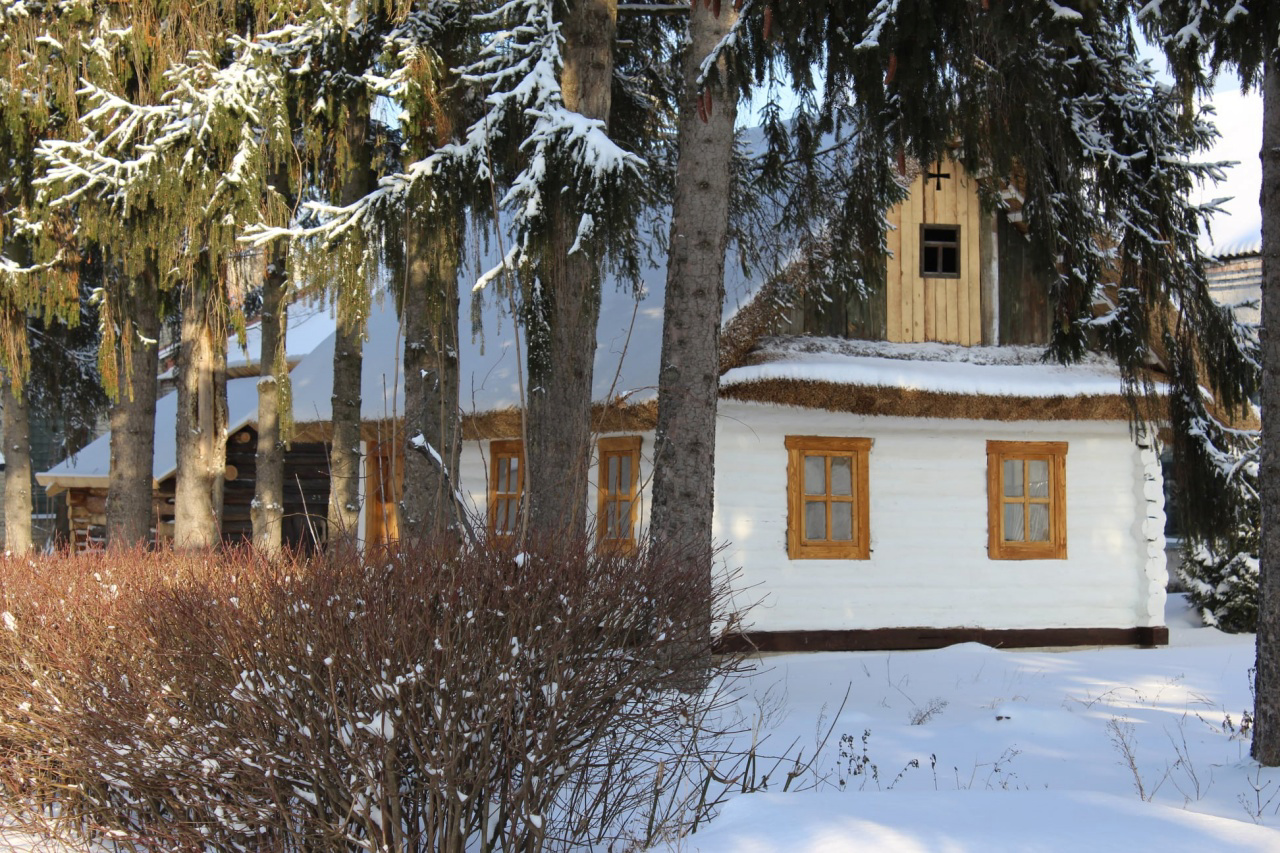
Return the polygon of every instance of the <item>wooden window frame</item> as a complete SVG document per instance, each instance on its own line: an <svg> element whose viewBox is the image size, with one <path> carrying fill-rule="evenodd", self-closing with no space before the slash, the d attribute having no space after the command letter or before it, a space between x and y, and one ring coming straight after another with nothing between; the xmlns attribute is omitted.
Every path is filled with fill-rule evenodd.
<svg viewBox="0 0 1280 853"><path fill-rule="evenodd" d="M962 230L959 224L929 223L921 223L919 227L919 252L920 276L926 278L960 278L963 269L962 248ZM954 245L956 253L956 272L927 271L925 265L928 254L926 250L930 247L944 247ZM953 230L955 235L954 243L926 240L926 229L944 229Z"/></svg>
<svg viewBox="0 0 1280 853"><path fill-rule="evenodd" d="M841 559L866 560L870 558L870 513L868 463L872 442L869 438L805 436L786 436L785 443L788 453L787 487L788 498L787 542L789 559ZM851 472L854 480L848 501L852 503L853 537L851 541L829 540L805 540L804 535L805 501L824 497L828 507L827 533L831 530L829 505L838 497L839 502L845 502L843 496L806 496L804 492L804 464L805 456L851 456ZM828 482L830 478L828 461Z"/></svg>
<svg viewBox="0 0 1280 853"><path fill-rule="evenodd" d="M490 536L505 539L514 535L514 531L500 531L496 530L498 500L509 500L514 496L517 500L517 506L521 511L524 505L526 464L523 443L519 438L506 440L492 440L489 445L490 461L490 474L488 486L488 510L487 529ZM512 459L518 459L517 480L517 491L497 492L502 461Z"/></svg>
<svg viewBox="0 0 1280 853"><path fill-rule="evenodd" d="M642 445L642 436L603 437L598 440L598 462L596 532L597 547L631 554L636 549L636 535L638 512L640 454ZM625 457L631 459L631 477L625 494L621 492L611 496L608 492L608 469L607 460L611 457ZM608 538L606 519L609 504L625 500L629 500L628 527L630 532L627 538Z"/></svg>
<svg viewBox="0 0 1280 853"><path fill-rule="evenodd" d="M394 442L371 442L366 446L365 542L387 544L400 540L400 503L403 497L404 461L402 446Z"/></svg>
<svg viewBox="0 0 1280 853"><path fill-rule="evenodd" d="M1001 560L1067 559L1067 519L1065 461L1068 450L1068 442L1003 441L989 440L987 444L988 470L988 508L989 558ZM1048 504L1050 528L1048 542L1006 541L1003 536L1004 505L1011 502ZM1049 495L1046 501L1033 501L1025 488L1022 498L1005 498L1004 493L1004 463L1008 460L1021 460L1024 464L1035 459L1049 462ZM1024 524L1028 524L1029 513L1024 511ZM1024 466L1024 483L1028 482Z"/></svg>

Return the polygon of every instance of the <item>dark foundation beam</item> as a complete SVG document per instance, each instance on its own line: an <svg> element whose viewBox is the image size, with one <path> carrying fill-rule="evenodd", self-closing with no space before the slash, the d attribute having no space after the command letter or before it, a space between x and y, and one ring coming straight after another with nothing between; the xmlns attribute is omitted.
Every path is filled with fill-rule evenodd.
<svg viewBox="0 0 1280 853"><path fill-rule="evenodd" d="M1169 634L1167 626L1111 628L988 629L968 627L938 628L892 628L826 631L751 632L721 638L720 645L724 651L788 652L807 651L866 651L935 649L966 642L975 642L993 647L1010 649L1064 646L1138 646L1151 648L1168 645Z"/></svg>

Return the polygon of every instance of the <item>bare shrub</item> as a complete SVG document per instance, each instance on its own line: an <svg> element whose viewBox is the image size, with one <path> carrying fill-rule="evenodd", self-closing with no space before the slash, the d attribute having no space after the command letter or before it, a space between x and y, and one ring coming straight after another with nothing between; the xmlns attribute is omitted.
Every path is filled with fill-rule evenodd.
<svg viewBox="0 0 1280 853"><path fill-rule="evenodd" d="M933 697L926 705L913 708L908 717L910 725L917 726L926 724L935 716L941 713L949 704L948 700L941 697Z"/></svg>
<svg viewBox="0 0 1280 853"><path fill-rule="evenodd" d="M0 786L25 817L69 838L106 838L141 850L535 850L620 840L643 842L692 820L709 799L706 768L731 766L715 725L735 660L711 655L708 625L728 622L726 582L676 553L599 554L579 543L558 543L517 553L490 544L469 548L419 543L354 559L268 562L247 551L227 555L134 553L0 563Z"/></svg>

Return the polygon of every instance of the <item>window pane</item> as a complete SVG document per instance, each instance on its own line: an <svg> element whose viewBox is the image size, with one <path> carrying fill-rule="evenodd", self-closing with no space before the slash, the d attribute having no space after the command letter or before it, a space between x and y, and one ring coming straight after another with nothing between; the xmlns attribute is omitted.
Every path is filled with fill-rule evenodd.
<svg viewBox="0 0 1280 853"><path fill-rule="evenodd" d="M822 501L805 501L805 540L826 540L826 503Z"/></svg>
<svg viewBox="0 0 1280 853"><path fill-rule="evenodd" d="M1023 497L1023 460L1007 459L1003 463L1003 494L1007 497Z"/></svg>
<svg viewBox="0 0 1280 853"><path fill-rule="evenodd" d="M627 500L622 500L617 502L616 507L616 538L631 539L630 516L631 502Z"/></svg>
<svg viewBox="0 0 1280 853"><path fill-rule="evenodd" d="M610 539L617 538L617 506L613 501L606 503L605 524L605 537Z"/></svg>
<svg viewBox="0 0 1280 853"><path fill-rule="evenodd" d="M831 507L831 540L838 541L853 541L853 519L852 514L853 504L849 502L832 502Z"/></svg>
<svg viewBox="0 0 1280 853"><path fill-rule="evenodd" d="M632 457L628 455L619 457L620 469L619 468L618 494L630 494L632 479Z"/></svg>
<svg viewBox="0 0 1280 853"><path fill-rule="evenodd" d="M937 246L925 246L923 252L923 272L928 273L935 273L939 272L939 256L940 252Z"/></svg>
<svg viewBox="0 0 1280 853"><path fill-rule="evenodd" d="M495 503L495 508L496 516L494 524L494 530L498 533L504 533L508 531L507 508L509 501L505 499L498 499Z"/></svg>
<svg viewBox="0 0 1280 853"><path fill-rule="evenodd" d="M931 243L954 243L956 240L956 231L954 227L926 227L924 230L924 241Z"/></svg>
<svg viewBox="0 0 1280 853"><path fill-rule="evenodd" d="M804 461L805 495L827 495L826 480L826 456L805 455Z"/></svg>
<svg viewBox="0 0 1280 853"><path fill-rule="evenodd" d="M852 457L840 456L831 458L831 494L835 495L846 496L852 495Z"/></svg>
<svg viewBox="0 0 1280 853"><path fill-rule="evenodd" d="M1024 541L1024 506L1020 503L1005 503L1004 508L1004 514L1003 537L1004 541L1017 542Z"/></svg>
<svg viewBox="0 0 1280 853"><path fill-rule="evenodd" d="M958 252L956 248L950 247L942 247L942 258L940 271L953 274L958 272Z"/></svg>
<svg viewBox="0 0 1280 853"><path fill-rule="evenodd" d="M1049 542L1049 504L1034 503L1028 505L1029 517L1029 540L1036 542Z"/></svg>
<svg viewBox="0 0 1280 853"><path fill-rule="evenodd" d="M498 460L498 480L496 491L500 493L516 493L519 489L519 457L505 457Z"/></svg>
<svg viewBox="0 0 1280 853"><path fill-rule="evenodd" d="M606 493L612 495L618 493L619 472L620 458L617 456L607 456L607 470Z"/></svg>
<svg viewBox="0 0 1280 853"><path fill-rule="evenodd" d="M1028 460L1028 488L1030 497L1049 497L1049 464L1047 460Z"/></svg>

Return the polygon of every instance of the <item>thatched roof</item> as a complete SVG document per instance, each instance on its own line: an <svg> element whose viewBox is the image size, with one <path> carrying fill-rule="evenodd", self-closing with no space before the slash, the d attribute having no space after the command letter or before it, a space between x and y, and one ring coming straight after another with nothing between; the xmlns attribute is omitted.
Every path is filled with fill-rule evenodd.
<svg viewBox="0 0 1280 853"><path fill-rule="evenodd" d="M898 344L823 338L768 338L749 353L745 364L727 371L721 378L721 393L724 398L860 414L1008 421L1021 420L1128 420L1133 412L1117 368L1100 357L1090 357L1080 364L1068 366L1044 363L1040 347L966 347L942 344Z"/></svg>
<svg viewBox="0 0 1280 853"><path fill-rule="evenodd" d="M774 379L745 382L722 389L722 397L732 399L867 415L1003 421L1048 420L1126 420L1130 414L1129 404L1122 395L1082 397L1064 395L1047 397L1008 396L984 396L976 394L958 394L902 388L841 385L833 382L783 380Z"/></svg>
<svg viewBox="0 0 1280 853"><path fill-rule="evenodd" d="M650 399L644 402L629 404L593 404L591 422L593 432L598 434L647 432L655 429L657 421L657 400ZM522 436L522 424L521 411L515 407L463 416L463 437L468 440L480 440L518 438Z"/></svg>

